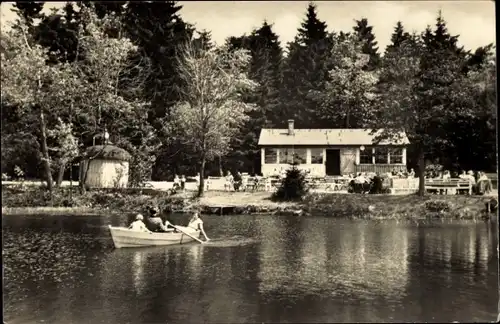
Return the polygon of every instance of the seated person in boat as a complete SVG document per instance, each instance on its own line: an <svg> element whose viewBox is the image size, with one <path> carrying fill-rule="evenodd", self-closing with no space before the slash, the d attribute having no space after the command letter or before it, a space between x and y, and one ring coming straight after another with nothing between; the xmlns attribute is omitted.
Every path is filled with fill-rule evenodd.
<svg viewBox="0 0 500 324"><path fill-rule="evenodd" d="M154 232L165 232L170 231L167 227L168 224L171 224L166 222L164 226L163 221L159 215L159 209L156 207L148 207L148 214L149 214L146 221L148 229Z"/></svg>
<svg viewBox="0 0 500 324"><path fill-rule="evenodd" d="M199 217L199 213L197 212L196 211L188 223L188 227L201 231L207 241L211 240L207 237L203 227L203 222L201 218Z"/></svg>
<svg viewBox="0 0 500 324"><path fill-rule="evenodd" d="M152 233L145 225L143 221L143 217L141 214L137 214L136 217L136 219L128 228L135 231L139 231L143 232Z"/></svg>

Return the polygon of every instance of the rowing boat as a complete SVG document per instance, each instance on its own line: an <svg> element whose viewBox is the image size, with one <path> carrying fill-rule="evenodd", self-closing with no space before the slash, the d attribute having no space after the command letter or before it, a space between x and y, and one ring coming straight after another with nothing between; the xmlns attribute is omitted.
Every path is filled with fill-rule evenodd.
<svg viewBox="0 0 500 324"><path fill-rule="evenodd" d="M115 248L135 247L158 246L181 244L191 242L195 239L185 234L191 234L194 238L199 236L200 231L189 227L177 226L185 233L179 232L166 232L160 233L154 232L152 233L136 231L123 227L116 227L109 225L109 228Z"/></svg>

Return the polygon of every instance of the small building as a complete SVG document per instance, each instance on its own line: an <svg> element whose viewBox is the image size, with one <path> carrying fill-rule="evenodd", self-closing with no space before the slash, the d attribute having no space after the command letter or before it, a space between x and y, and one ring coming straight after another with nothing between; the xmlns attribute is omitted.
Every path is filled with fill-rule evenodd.
<svg viewBox="0 0 500 324"><path fill-rule="evenodd" d="M123 149L112 145L96 145L88 148L82 156L80 164L79 177L80 181L84 181L86 188L120 188L127 187L129 175L129 162L131 159L131 155Z"/></svg>
<svg viewBox="0 0 500 324"><path fill-rule="evenodd" d="M294 120L288 120L288 129L262 129L260 135L258 144L261 149L261 169L264 176L274 175L285 169L289 168L291 164L296 164L299 169L309 171L311 175L320 177L329 176L338 176L361 172L378 172L383 173L392 171L396 169L406 171L406 151L409 141L405 133L400 134L399 139L383 141L375 144L375 138L379 132L372 135L370 130L364 129L294 129Z"/></svg>

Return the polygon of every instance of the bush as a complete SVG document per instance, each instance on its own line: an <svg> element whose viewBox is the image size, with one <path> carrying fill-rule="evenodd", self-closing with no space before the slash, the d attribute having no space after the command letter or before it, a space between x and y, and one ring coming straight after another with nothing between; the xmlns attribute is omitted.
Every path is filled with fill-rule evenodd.
<svg viewBox="0 0 500 324"><path fill-rule="evenodd" d="M291 169L287 170L286 176L282 181L280 186L277 191L273 194L273 198L277 200L299 200L303 198L308 192L307 185L305 178L305 174L302 172L294 165Z"/></svg>
<svg viewBox="0 0 500 324"><path fill-rule="evenodd" d="M430 200L425 202L425 208L427 211L434 212L446 212L450 211L453 207L451 202L446 201L442 200Z"/></svg>

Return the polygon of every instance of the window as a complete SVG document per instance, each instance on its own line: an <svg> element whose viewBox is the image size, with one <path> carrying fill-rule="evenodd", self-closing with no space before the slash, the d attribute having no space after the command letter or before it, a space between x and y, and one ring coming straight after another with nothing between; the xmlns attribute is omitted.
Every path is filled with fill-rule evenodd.
<svg viewBox="0 0 500 324"><path fill-rule="evenodd" d="M323 149L319 148L312 148L311 151L311 163L314 164L322 164L323 162Z"/></svg>
<svg viewBox="0 0 500 324"><path fill-rule="evenodd" d="M360 164L373 164L373 149L371 148L365 148L362 152L360 149Z"/></svg>
<svg viewBox="0 0 500 324"><path fill-rule="evenodd" d="M273 148L265 148L265 164L276 164L277 162L277 149Z"/></svg>
<svg viewBox="0 0 500 324"><path fill-rule="evenodd" d="M284 148L280 149L279 159L279 163L282 164L292 164L293 162L293 148Z"/></svg>
<svg viewBox="0 0 500 324"><path fill-rule="evenodd" d="M389 155L390 163L393 164L402 164L403 162L403 149L401 148L394 148L390 150L390 157Z"/></svg>
<svg viewBox="0 0 500 324"><path fill-rule="evenodd" d="M295 148L294 151L294 157L293 162L299 164L306 164L307 162L307 150L302 148Z"/></svg>
<svg viewBox="0 0 500 324"><path fill-rule="evenodd" d="M383 147L377 147L379 148L375 148L375 164L388 164L388 152L387 148Z"/></svg>

